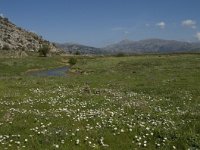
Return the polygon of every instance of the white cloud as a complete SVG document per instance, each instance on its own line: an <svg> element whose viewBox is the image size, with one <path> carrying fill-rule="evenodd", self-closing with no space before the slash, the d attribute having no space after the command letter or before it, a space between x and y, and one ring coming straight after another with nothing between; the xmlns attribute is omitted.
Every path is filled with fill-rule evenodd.
<svg viewBox="0 0 200 150"><path fill-rule="evenodd" d="M196 21L188 19L189 20L186 20L182 21L182 25L185 27L187 27L191 28L196 29Z"/></svg>
<svg viewBox="0 0 200 150"><path fill-rule="evenodd" d="M164 29L166 27L166 23L162 21L156 24L156 26L160 27L162 29Z"/></svg>
<svg viewBox="0 0 200 150"><path fill-rule="evenodd" d="M198 32L196 33L196 37L200 42L200 32Z"/></svg>
<svg viewBox="0 0 200 150"><path fill-rule="evenodd" d="M122 33L127 36L127 35L131 34L131 30L130 32L131 28L125 27L115 27L111 29L112 31Z"/></svg>
<svg viewBox="0 0 200 150"><path fill-rule="evenodd" d="M150 27L150 24L146 23L145 25L146 27Z"/></svg>

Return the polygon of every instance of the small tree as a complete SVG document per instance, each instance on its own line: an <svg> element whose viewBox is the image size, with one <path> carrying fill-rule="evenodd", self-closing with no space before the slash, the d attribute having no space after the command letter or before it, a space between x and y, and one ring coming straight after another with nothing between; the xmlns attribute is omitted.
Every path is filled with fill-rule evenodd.
<svg viewBox="0 0 200 150"><path fill-rule="evenodd" d="M73 51L69 50L69 54L72 54L72 52Z"/></svg>
<svg viewBox="0 0 200 150"><path fill-rule="evenodd" d="M50 47L47 45L43 45L38 51L40 56L42 56L46 57L50 50Z"/></svg>
<svg viewBox="0 0 200 150"><path fill-rule="evenodd" d="M7 44L3 45L2 50L10 50L10 49L9 45L5 45Z"/></svg>
<svg viewBox="0 0 200 150"><path fill-rule="evenodd" d="M123 53L121 52L117 54L116 53L116 57L122 57L127 56Z"/></svg>
<svg viewBox="0 0 200 150"><path fill-rule="evenodd" d="M73 57L71 57L68 62L71 66L76 64L77 63L77 59Z"/></svg>
<svg viewBox="0 0 200 150"><path fill-rule="evenodd" d="M76 55L80 55L81 54L80 51L76 51L75 54Z"/></svg>

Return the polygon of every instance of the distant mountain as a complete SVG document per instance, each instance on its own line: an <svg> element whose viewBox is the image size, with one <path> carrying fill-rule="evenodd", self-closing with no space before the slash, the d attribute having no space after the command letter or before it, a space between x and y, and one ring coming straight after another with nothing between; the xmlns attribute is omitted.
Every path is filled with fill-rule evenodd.
<svg viewBox="0 0 200 150"><path fill-rule="evenodd" d="M154 53L172 53L191 52L200 52L200 43L194 43L178 41L173 40L153 39L146 39L148 40L133 41L129 40L125 40L121 41L118 43L107 46L103 48L97 48L89 46L87 46L79 44L68 43L60 44L54 44L58 47L64 50L65 52L75 54L77 51L81 54L92 54L96 55L101 54L115 54L120 53L131 54L135 54Z"/></svg>
<svg viewBox="0 0 200 150"><path fill-rule="evenodd" d="M49 45L51 53L52 52L60 52L60 50L54 45L48 41L44 40L41 36L39 36L35 33L31 32L16 26L16 25L9 21L8 18L5 18L0 16L0 51L1 49L8 50L17 50L34 51L38 51L38 50L43 44L48 45Z"/></svg>
<svg viewBox="0 0 200 150"><path fill-rule="evenodd" d="M99 54L103 54L107 53L106 51L100 48L90 47L92 46L87 46L79 44L68 43L60 44L56 43L55 45L60 48L64 50L65 52L74 54L78 52L78 53L83 54L95 54L93 55Z"/></svg>
<svg viewBox="0 0 200 150"><path fill-rule="evenodd" d="M196 51L200 52L200 43L194 43L184 42L172 40L153 39L152 39L146 39L148 40L134 41L128 40L124 40L118 43L110 45L104 48L104 50L110 53L120 53L118 52L127 53L166 53L185 52L192 52Z"/></svg>

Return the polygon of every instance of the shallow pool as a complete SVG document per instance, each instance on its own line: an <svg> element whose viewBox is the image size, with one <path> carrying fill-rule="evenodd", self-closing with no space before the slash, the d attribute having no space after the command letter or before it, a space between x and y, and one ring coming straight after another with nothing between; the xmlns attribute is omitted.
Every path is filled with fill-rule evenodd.
<svg viewBox="0 0 200 150"><path fill-rule="evenodd" d="M39 76L37 77L43 76L41 77L50 76L66 76L67 74L68 69L69 71L69 67L65 66L63 67L62 67L46 70L42 70L29 72L28 75L33 76Z"/></svg>

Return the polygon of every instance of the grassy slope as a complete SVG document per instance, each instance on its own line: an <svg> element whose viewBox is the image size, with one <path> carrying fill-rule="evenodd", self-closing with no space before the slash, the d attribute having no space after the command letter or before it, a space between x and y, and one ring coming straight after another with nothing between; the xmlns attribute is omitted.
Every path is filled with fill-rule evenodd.
<svg viewBox="0 0 200 150"><path fill-rule="evenodd" d="M59 146L60 149L132 149L136 148L145 149L153 149L157 148L166 149L172 149L174 145L178 149L184 149L191 148L200 149L200 82L200 55L191 55L187 55L137 56L131 57L79 58L78 64L73 67L74 70L78 70L84 74L66 77L54 77L42 78L23 76L24 72L29 69L48 68L55 67L63 64L63 58L40 58L12 59L1 59L0 68L0 76L4 76L0 81L0 148L16 149L16 147L27 149L55 149ZM76 140L80 140L80 144L76 144ZM12 77L17 75L22 75L16 78ZM100 141L103 136L103 142Z"/></svg>
<svg viewBox="0 0 200 150"><path fill-rule="evenodd" d="M65 65L61 58L57 56L58 57L40 57L34 56L36 57L17 58L0 58L0 66L1 70L0 72L0 76L18 76L24 74L26 71L34 69L43 69L54 68L56 67Z"/></svg>

